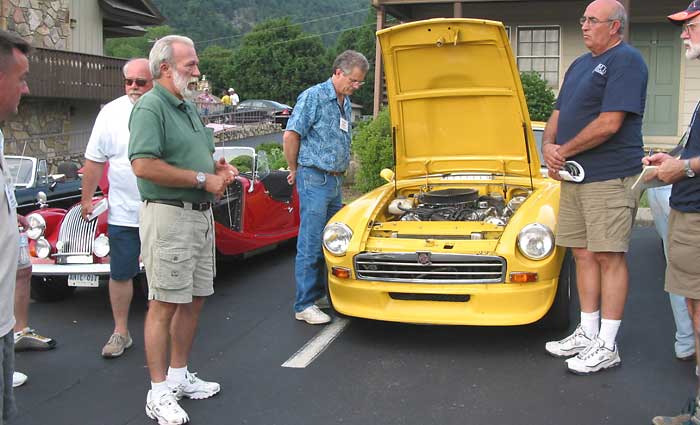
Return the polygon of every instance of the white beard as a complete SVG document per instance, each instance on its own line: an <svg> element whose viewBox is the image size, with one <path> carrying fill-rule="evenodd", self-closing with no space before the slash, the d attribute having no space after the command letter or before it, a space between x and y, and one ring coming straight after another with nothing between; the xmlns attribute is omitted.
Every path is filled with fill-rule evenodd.
<svg viewBox="0 0 700 425"><path fill-rule="evenodd" d="M178 70L174 70L173 81L175 86L178 90L181 96L185 99L191 101L195 99L196 95L196 91L188 88L190 78L180 74Z"/></svg>
<svg viewBox="0 0 700 425"><path fill-rule="evenodd" d="M696 59L700 57L700 45L695 44L693 43L689 40L685 40L684 43L687 48L685 52L685 55L688 60L691 60Z"/></svg>

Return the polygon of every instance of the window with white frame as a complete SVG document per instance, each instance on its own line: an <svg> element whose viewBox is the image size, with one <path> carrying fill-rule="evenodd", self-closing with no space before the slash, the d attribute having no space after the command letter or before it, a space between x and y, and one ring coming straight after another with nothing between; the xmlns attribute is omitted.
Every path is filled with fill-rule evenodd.
<svg viewBox="0 0 700 425"><path fill-rule="evenodd" d="M559 83L560 39L560 28L556 26L538 27L523 27L517 27L517 59L518 67L521 72L530 71L538 72L548 83L551 87L558 87Z"/></svg>

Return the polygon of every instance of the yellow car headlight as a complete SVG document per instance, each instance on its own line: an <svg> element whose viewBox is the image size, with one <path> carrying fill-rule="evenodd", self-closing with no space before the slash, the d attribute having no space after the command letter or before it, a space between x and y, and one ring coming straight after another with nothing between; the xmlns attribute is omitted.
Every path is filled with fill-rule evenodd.
<svg viewBox="0 0 700 425"><path fill-rule="evenodd" d="M547 226L537 223L526 225L518 234L517 241L518 248L523 255L529 259L534 260L540 260L545 258L553 252L554 246L554 236L552 231Z"/></svg>
<svg viewBox="0 0 700 425"><path fill-rule="evenodd" d="M110 251L109 240L107 236L101 233L94 241L93 246L93 252L97 257L102 258L108 255Z"/></svg>
<svg viewBox="0 0 700 425"><path fill-rule="evenodd" d="M352 230L348 226L343 223L336 222L327 225L324 229L323 234L323 244L326 250L327 250L332 254L336 256L342 256L346 253L353 234Z"/></svg>
<svg viewBox="0 0 700 425"><path fill-rule="evenodd" d="M36 241L35 246L35 250L37 257L42 258L47 258L49 255L51 250L51 246L49 242L43 237L39 237Z"/></svg>
<svg viewBox="0 0 700 425"><path fill-rule="evenodd" d="M46 222L42 215L35 213L31 213L26 218L30 227L27 230L27 235L30 239L35 240L43 236L46 226Z"/></svg>

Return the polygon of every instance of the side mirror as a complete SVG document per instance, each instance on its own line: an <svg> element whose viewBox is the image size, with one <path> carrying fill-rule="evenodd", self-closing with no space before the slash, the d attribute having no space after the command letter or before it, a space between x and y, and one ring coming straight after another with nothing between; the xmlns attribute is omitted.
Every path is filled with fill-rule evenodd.
<svg viewBox="0 0 700 425"><path fill-rule="evenodd" d="M381 170L380 175L384 180L390 183L394 181L395 174L394 173L391 169L386 168Z"/></svg>

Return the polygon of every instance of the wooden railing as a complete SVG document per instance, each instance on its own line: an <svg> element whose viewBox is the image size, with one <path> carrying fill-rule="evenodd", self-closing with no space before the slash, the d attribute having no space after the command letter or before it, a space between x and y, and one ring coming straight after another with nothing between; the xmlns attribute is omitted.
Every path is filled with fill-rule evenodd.
<svg viewBox="0 0 700 425"><path fill-rule="evenodd" d="M124 94L124 88L122 68L126 61L122 59L48 49L36 48L29 57L29 70L28 83L31 97L100 100L111 100Z"/></svg>

